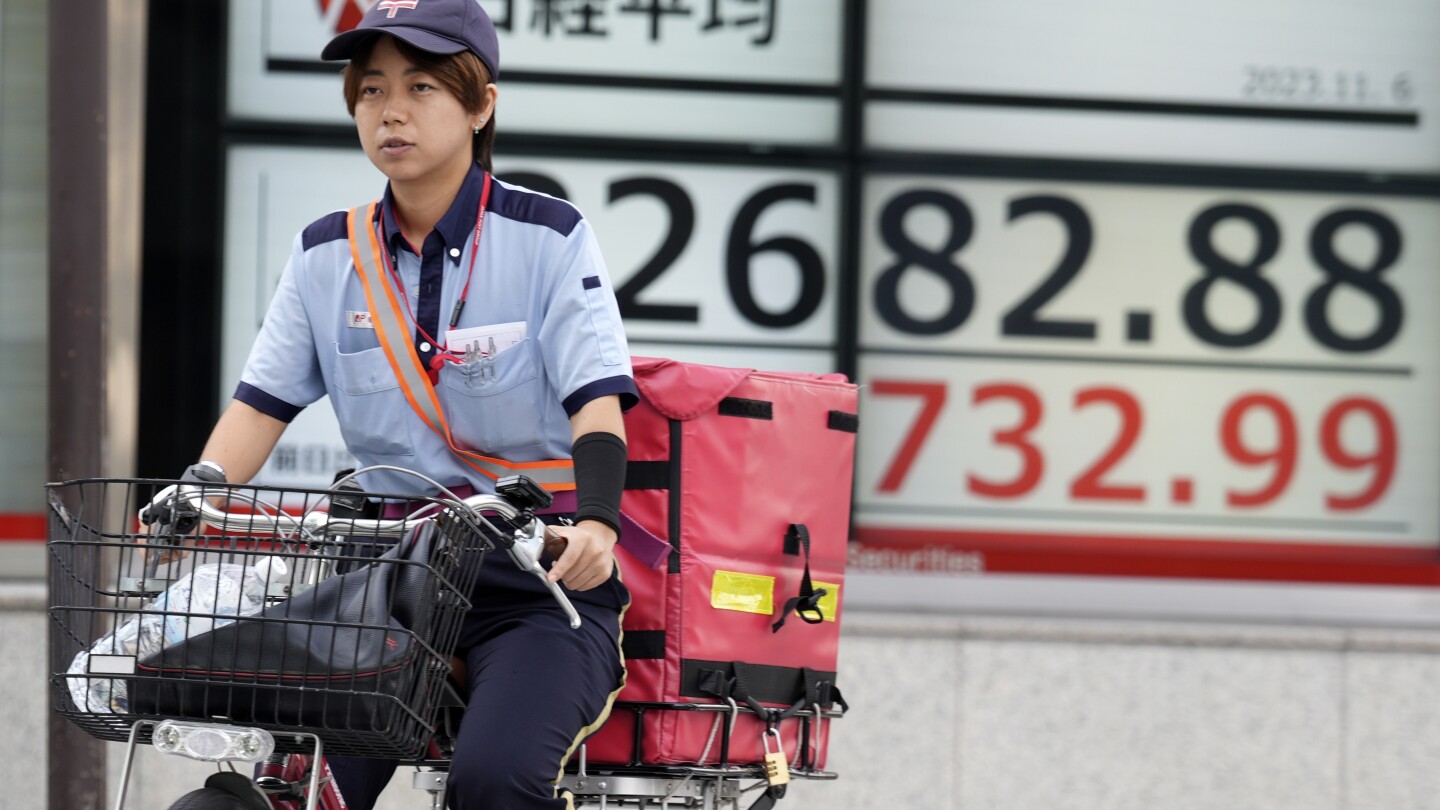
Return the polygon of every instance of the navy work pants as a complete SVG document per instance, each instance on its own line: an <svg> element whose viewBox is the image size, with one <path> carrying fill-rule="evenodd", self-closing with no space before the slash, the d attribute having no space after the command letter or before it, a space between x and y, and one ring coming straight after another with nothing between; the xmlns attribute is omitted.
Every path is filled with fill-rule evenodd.
<svg viewBox="0 0 1440 810"><path fill-rule="evenodd" d="M563 612L535 576L518 571L502 551L484 562L456 652L468 664L468 703L459 729L446 794L450 810L560 810L570 803L556 796L555 786L565 762L584 736L598 727L624 680L624 669L619 647L620 617L629 596L616 573L609 582L585 593L568 592L583 620L580 630L572 630ZM354 810L370 810L398 766L394 760L356 757L329 757L329 763L347 805Z"/></svg>

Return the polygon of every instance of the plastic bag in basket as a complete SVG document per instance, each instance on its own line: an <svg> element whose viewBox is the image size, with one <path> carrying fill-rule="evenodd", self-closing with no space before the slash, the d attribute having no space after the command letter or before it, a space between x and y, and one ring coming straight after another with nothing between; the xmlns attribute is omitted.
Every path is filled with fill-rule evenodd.
<svg viewBox="0 0 1440 810"><path fill-rule="evenodd" d="M178 579L152 602L119 626L76 655L68 670L71 675L88 673L90 654L127 655L144 658L185 639L231 623L230 619L188 614L251 615L264 610L268 583L278 581L288 572L288 566L279 557L266 557L251 566L228 563L213 563L196 566L192 572ZM69 678L68 684L72 699L79 710L95 713L127 713L128 709L127 681L119 679Z"/></svg>

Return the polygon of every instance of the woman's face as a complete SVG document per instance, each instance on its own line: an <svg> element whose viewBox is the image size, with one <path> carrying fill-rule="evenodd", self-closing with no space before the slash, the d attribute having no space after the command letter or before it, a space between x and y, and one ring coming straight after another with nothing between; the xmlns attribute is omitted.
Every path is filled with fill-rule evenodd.
<svg viewBox="0 0 1440 810"><path fill-rule="evenodd" d="M471 141L473 130L490 111L468 113L454 95L404 57L389 36L382 36L371 52L369 63L362 75L355 110L355 118L361 143L368 157L392 182L410 183L465 174L471 162ZM487 107L493 107L493 88L493 84L487 90Z"/></svg>

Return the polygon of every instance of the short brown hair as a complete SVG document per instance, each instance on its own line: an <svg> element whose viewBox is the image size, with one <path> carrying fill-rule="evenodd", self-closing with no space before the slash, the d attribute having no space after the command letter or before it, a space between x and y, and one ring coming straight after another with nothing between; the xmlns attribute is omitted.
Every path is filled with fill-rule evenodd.
<svg viewBox="0 0 1440 810"><path fill-rule="evenodd" d="M465 110L470 113L479 113L484 107L484 89L490 82L489 72L477 56L467 50L454 54L435 54L415 48L399 38L391 38L401 55L435 79L459 100ZM349 114L354 116L363 74L368 67L369 59L380 37L376 36L367 39L356 47L344 72L344 96ZM472 159L488 172L492 170L492 155L495 136L495 116L493 112L478 134L472 138Z"/></svg>

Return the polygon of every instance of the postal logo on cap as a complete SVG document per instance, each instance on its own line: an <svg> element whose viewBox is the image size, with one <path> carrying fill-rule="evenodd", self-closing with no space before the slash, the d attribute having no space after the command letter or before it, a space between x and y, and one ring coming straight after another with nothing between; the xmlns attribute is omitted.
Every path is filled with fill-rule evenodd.
<svg viewBox="0 0 1440 810"><path fill-rule="evenodd" d="M379 8L388 12L386 18L394 18L399 10L404 9L412 10L416 8L420 0L382 0L378 4Z"/></svg>

